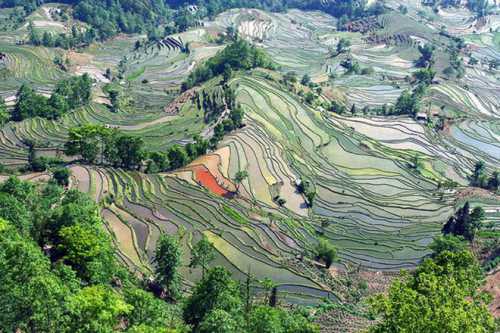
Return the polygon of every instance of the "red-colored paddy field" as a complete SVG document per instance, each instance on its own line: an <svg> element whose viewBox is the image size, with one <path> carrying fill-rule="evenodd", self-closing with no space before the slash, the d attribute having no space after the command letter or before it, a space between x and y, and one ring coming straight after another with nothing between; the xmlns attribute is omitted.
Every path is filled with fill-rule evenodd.
<svg viewBox="0 0 500 333"><path fill-rule="evenodd" d="M213 193L221 196L228 197L232 197L233 193L227 190L220 185L215 177L205 166L201 165L196 165L192 167L194 175L195 180L202 186L206 188Z"/></svg>

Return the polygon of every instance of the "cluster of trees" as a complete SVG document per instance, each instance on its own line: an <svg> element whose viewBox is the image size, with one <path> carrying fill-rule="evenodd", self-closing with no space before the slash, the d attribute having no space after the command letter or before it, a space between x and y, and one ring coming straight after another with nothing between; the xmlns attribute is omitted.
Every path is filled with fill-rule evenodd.
<svg viewBox="0 0 500 333"><path fill-rule="evenodd" d="M272 332L295 333L310 333L319 332L317 326L311 323L306 314L298 311L288 312L277 307L277 292L267 280L260 283L267 289L268 284L274 291L273 296L269 295L259 301L252 298L250 287L254 282L249 273L245 285L240 284L231 278L231 274L224 267L215 267L208 269L209 264L215 259L215 250L207 237L203 236L193 247L189 264L189 268L200 268L202 272L202 279L194 288L192 294L184 300L182 315L185 322L191 327L193 332L202 333L222 332L227 333L253 333ZM158 241L154 260L155 264L155 280L164 297L171 300L177 300L181 299L179 270L182 254L178 239L174 236L162 235Z"/></svg>
<svg viewBox="0 0 500 333"><path fill-rule="evenodd" d="M435 46L429 43L424 45L419 45L418 49L420 53L421 54L419 58L416 62L416 66L426 68L432 67L432 66L435 62L434 56Z"/></svg>
<svg viewBox="0 0 500 333"><path fill-rule="evenodd" d="M212 0L183 1L175 0L127 0L102 2L98 0L67 0L63 2L74 5L73 17L89 24L91 28L77 37L73 35L58 35L53 43L65 47L83 42L87 43L95 39L106 39L115 35L120 32L129 33L135 33L153 31L159 26L166 26L166 32L171 33L178 31L183 31L196 24L205 17L212 17L228 9L235 8L258 8L273 11L283 11L289 8L298 8L306 10L320 10L339 18L341 27L349 20L364 16L383 14L385 9L381 1L367 7L367 0L322 1L312 0L235 0L228 1ZM47 0L5 0L0 3L0 7L22 6L27 14L32 12ZM34 40L41 42L42 36ZM196 5L196 9L192 9L191 5Z"/></svg>
<svg viewBox="0 0 500 333"><path fill-rule="evenodd" d="M459 236L463 237L469 241L473 241L478 231L482 229L483 225L484 215L484 210L480 207L475 207L471 212L470 206L468 202L466 202L463 207L462 207L456 212L454 216L450 217L446 224L442 227L442 232L446 235L450 234L455 236Z"/></svg>
<svg viewBox="0 0 500 333"><path fill-rule="evenodd" d="M9 121L10 117L11 117L9 111L8 113L7 107L5 101L1 96L0 98L0 127L4 125L5 123Z"/></svg>
<svg viewBox="0 0 500 333"><path fill-rule="evenodd" d="M431 85L436 73L432 68L424 68L415 72L413 75L414 80L419 84L423 84L427 86Z"/></svg>
<svg viewBox="0 0 500 333"><path fill-rule="evenodd" d="M87 163L94 164L100 160L101 164L107 163L116 167L122 167L126 169L137 169L142 166L142 162L145 156L143 139L135 137L123 133L118 130L99 125L88 124L77 127L71 128L68 133L69 139L65 144L65 154L69 156L78 156Z"/></svg>
<svg viewBox="0 0 500 333"><path fill-rule="evenodd" d="M58 83L50 98L44 96L36 93L29 85L23 84L17 92L17 99L15 107L11 115L11 119L15 121L20 121L24 119L38 116L50 119L56 119L67 112L81 106L89 103L91 96L92 79L86 74L84 75L63 80Z"/></svg>
<svg viewBox="0 0 500 333"><path fill-rule="evenodd" d="M258 67L269 68L274 68L272 61L266 53L243 39L239 38L208 60L196 68L188 77L182 86L183 91L189 89L196 85L206 81L218 75L224 75L224 77L230 77L232 72L236 70L247 70Z"/></svg>
<svg viewBox="0 0 500 333"><path fill-rule="evenodd" d="M219 118L219 117L225 110L229 109L231 110L237 108L236 97L235 91L225 83L222 87L222 92L218 89L213 90L212 92L205 90L202 91L201 95L197 92L194 98L197 106L199 110L203 110L204 114L204 120L206 124L210 123Z"/></svg>
<svg viewBox="0 0 500 333"><path fill-rule="evenodd" d="M23 182L13 176L0 185L0 307L0 330L7 332L21 331L32 332L78 332L85 333L118 331L132 333L159 332L179 333L184 332L211 333L215 332L240 333L282 332L287 333L319 333L316 325L312 324L307 311L285 311L277 306L277 293L263 299L253 298L249 286L255 282L250 275L245 285L235 282L227 270L221 267L207 268L215 257L215 249L205 236L194 245L189 267L202 269L203 279L194 287L191 295L184 298L181 292L179 271L182 255L178 238L166 235L160 236L154 258L154 278L149 282L139 280L117 262L112 241L99 214L99 207L87 195L74 190L65 191L53 181L45 185ZM53 179L67 179L63 171Z"/></svg>
<svg viewBox="0 0 500 333"><path fill-rule="evenodd" d="M491 11L494 8L495 4L490 4L490 1L486 0L468 0L466 3L467 8L473 12L479 17L487 16ZM447 7L459 7L463 5L463 1L459 0L423 0L422 3L428 6L433 6L436 10L438 6Z"/></svg>
<svg viewBox="0 0 500 333"><path fill-rule="evenodd" d="M460 52L465 46L465 41L461 38L456 38L452 40L449 48L450 50L450 66L444 69L443 73L449 77L462 78L465 74L465 69L463 65L463 58L460 57Z"/></svg>
<svg viewBox="0 0 500 333"><path fill-rule="evenodd" d="M96 31L92 27L82 32L77 29L76 26L73 26L70 34L63 33L55 34L45 31L41 33L30 23L28 27L28 42L33 45L38 46L42 45L46 47L58 47L66 49L74 48L80 46L87 45L96 39L97 35Z"/></svg>
<svg viewBox="0 0 500 333"><path fill-rule="evenodd" d="M497 192L499 188L500 180L500 175L499 171L495 171L488 177L485 164L483 161L478 161L475 165L474 171L470 178L470 182L471 186L479 187L490 190L490 191Z"/></svg>
<svg viewBox="0 0 500 333"><path fill-rule="evenodd" d="M299 183L297 185L297 191L302 194L306 197L308 206L311 207L313 206L315 197L316 197L317 193L316 191L309 181L302 179L301 179Z"/></svg>
<svg viewBox="0 0 500 333"><path fill-rule="evenodd" d="M415 117L420 109L420 103L426 91L428 86L432 84L436 73L432 67L435 61L434 58L434 53L435 47L429 43L418 48L421 54L420 58L416 62L417 66L422 67L413 74L413 81L416 87L411 90L408 89L404 90L397 100L395 105L392 107L385 105L377 111L385 115L399 115L406 114Z"/></svg>
<svg viewBox="0 0 500 333"><path fill-rule="evenodd" d="M413 91L407 90L403 91L399 98L398 98L393 108L392 106L387 114L394 114L399 115L406 114L415 117L419 110L420 106L421 99L425 93L426 89L426 84L419 84Z"/></svg>
<svg viewBox="0 0 500 333"><path fill-rule="evenodd" d="M350 57L341 62L341 66L345 68L346 70L345 74L348 75L352 74L363 75L369 75L374 73L374 69L372 67L368 67L362 68L358 62Z"/></svg>
<svg viewBox="0 0 500 333"><path fill-rule="evenodd" d="M478 291L482 285L483 275L481 268L471 251L467 250L464 244L454 236L444 236L435 240L431 247L434 251L433 255L423 261L411 275L407 273L400 279L393 282L387 295L380 295L370 299L372 315L380 317L380 321L369 331L373 333L420 332L453 333L472 333L479 332L492 333L496 331L495 322L487 307L491 296L485 293Z"/></svg>
<svg viewBox="0 0 500 333"><path fill-rule="evenodd" d="M335 247L331 244L329 240L322 238L320 238L314 250L315 259L320 260L324 262L327 269L331 267L332 263L336 260L337 260L337 251Z"/></svg>
<svg viewBox="0 0 500 333"><path fill-rule="evenodd" d="M21 181L16 178L10 178L0 186L0 290L1 296L0 330L7 332L21 331L28 332L109 332L117 330L131 332L158 332L169 327L184 326L174 311L174 307L146 292L137 279L116 262L112 241L105 230L96 205L89 197L74 190L65 191L53 182L43 186ZM55 175L56 179L65 179L64 175Z"/></svg>
<svg viewBox="0 0 500 333"><path fill-rule="evenodd" d="M65 145L65 154L69 156L78 156L85 162L91 164L102 164L132 170L140 169L146 164L145 172L154 173L178 169L186 165L198 157L205 154L209 148L214 149L225 134L243 126L244 110L237 104L230 112L228 118L218 123L214 128L214 133L210 140L206 140L199 136L195 136L192 141L183 146L177 144L172 146L165 152L146 152L142 138L129 135L115 128L108 128L104 126L89 124L71 128L68 133L69 138Z"/></svg>

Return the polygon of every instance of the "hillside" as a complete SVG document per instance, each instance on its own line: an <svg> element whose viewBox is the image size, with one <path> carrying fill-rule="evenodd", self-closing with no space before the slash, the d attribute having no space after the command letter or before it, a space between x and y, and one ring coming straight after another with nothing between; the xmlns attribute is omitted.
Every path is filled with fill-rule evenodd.
<svg viewBox="0 0 500 333"><path fill-rule="evenodd" d="M41 264L23 273L30 282L37 268L55 286L65 286L57 295L47 287L67 332L81 326L81 332L364 332L399 332L395 327L414 324L418 332L495 332L493 317L498 318L498 265L500 261L500 7L489 1L323 1L267 0L241 1L65 1L59 3L24 0L0 0L0 180L5 182L0 189L0 231L6 250L21 242L27 251L20 254ZM36 294L8 294L13 311L0 317L0 330L57 331L50 323L36 319L37 308L16 323L18 305ZM115 311L108 323L97 315L95 323L85 323L84 300L108 296ZM18 269L14 251L0 254L0 272ZM438 285L450 285L450 289L435 289L426 296L421 276L431 276ZM96 254L95 262L69 250L80 245ZM93 244L80 244L90 224L97 237ZM442 306L431 319L422 315L434 300ZM478 289L492 292L492 303L475 296ZM420 304L409 312L396 306L400 298L409 304ZM144 301L149 312L137 314ZM414 291L423 298L409 300ZM448 310L454 320L443 320ZM71 206L84 202L85 210ZM203 294L213 286L215 294ZM221 324L232 318L224 331ZM276 327L258 325L276 322ZM152 316L160 321L143 320Z"/></svg>

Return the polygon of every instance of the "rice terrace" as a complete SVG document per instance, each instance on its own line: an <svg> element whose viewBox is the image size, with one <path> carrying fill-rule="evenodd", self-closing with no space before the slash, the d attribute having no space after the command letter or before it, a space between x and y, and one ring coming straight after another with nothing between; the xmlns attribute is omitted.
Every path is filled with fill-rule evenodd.
<svg viewBox="0 0 500 333"><path fill-rule="evenodd" d="M500 332L500 3L496 0L132 0L71 0L48 2L41 0L0 0L0 309L0 332L194 332L198 333L419 332L455 333Z"/></svg>

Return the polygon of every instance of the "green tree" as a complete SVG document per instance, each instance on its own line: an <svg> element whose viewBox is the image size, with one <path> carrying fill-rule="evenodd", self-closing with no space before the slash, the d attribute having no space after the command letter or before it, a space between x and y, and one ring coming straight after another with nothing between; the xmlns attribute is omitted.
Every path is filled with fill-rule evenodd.
<svg viewBox="0 0 500 333"><path fill-rule="evenodd" d="M337 54L345 53L351 45L351 43L348 39L344 38L341 38L338 43L336 48Z"/></svg>
<svg viewBox="0 0 500 333"><path fill-rule="evenodd" d="M31 212L25 204L14 196L7 193L0 192L0 218L2 218L9 221L13 221L15 226L20 234L24 236L28 236L32 233L33 225L32 220L32 216Z"/></svg>
<svg viewBox="0 0 500 333"><path fill-rule="evenodd" d="M427 85L431 84L436 74L436 72L431 68L425 68L417 71L413 74L413 75L415 79L418 83L422 83Z"/></svg>
<svg viewBox="0 0 500 333"><path fill-rule="evenodd" d="M420 96L416 92L412 93L408 90L404 90L397 100L395 105L394 110L397 114L407 114L413 117L415 117L418 112L419 108Z"/></svg>
<svg viewBox="0 0 500 333"><path fill-rule="evenodd" d="M311 78L307 73L305 74L304 74L301 80L301 84L304 85L309 85L311 82Z"/></svg>
<svg viewBox="0 0 500 333"><path fill-rule="evenodd" d="M7 107L5 103L5 101L1 96L0 98L0 127L4 125L9 121L10 117L10 115L8 111L7 112Z"/></svg>
<svg viewBox="0 0 500 333"><path fill-rule="evenodd" d="M69 292L68 285L64 283L50 271L50 262L34 242L20 236L10 222L0 219L0 296L0 309L0 331L13 332L20 330L26 332L51 332L62 331L66 328L65 307L65 300Z"/></svg>
<svg viewBox="0 0 500 333"><path fill-rule="evenodd" d="M252 311L249 318L248 333L285 333L283 326L281 312L279 309L274 308L267 306L256 306Z"/></svg>
<svg viewBox="0 0 500 333"><path fill-rule="evenodd" d="M485 187L487 182L486 167L485 163L483 161L480 161L476 162L473 174L471 177L471 185L474 186L481 187Z"/></svg>
<svg viewBox="0 0 500 333"><path fill-rule="evenodd" d="M403 275L403 279L393 282L387 296L379 295L370 301L373 314L380 316L380 321L369 331L374 333L409 332L465 333L481 332L492 333L496 330L494 321L486 306L487 296L476 292L481 283L482 275L481 270L472 253L468 251L453 252L443 251L432 259L427 259L421 264L413 275Z"/></svg>
<svg viewBox="0 0 500 333"><path fill-rule="evenodd" d="M231 279L230 273L225 269L221 267L215 267L208 270L204 277L196 286L191 296L186 301L183 316L187 324L193 325L196 330L205 319L209 313L215 310L221 310L230 314L235 319L242 314L243 305L240 296L240 292L238 283Z"/></svg>
<svg viewBox="0 0 500 333"><path fill-rule="evenodd" d="M189 159L186 150L182 147L178 145L171 146L167 153L167 157L170 162L170 168L173 170L180 168L184 166L188 163Z"/></svg>
<svg viewBox="0 0 500 333"><path fill-rule="evenodd" d="M433 255L438 255L445 251L454 252L458 252L466 250L467 245L463 237L451 235L441 235L436 237L430 245L429 248L433 251Z"/></svg>
<svg viewBox="0 0 500 333"><path fill-rule="evenodd" d="M59 205L51 208L52 213L46 224L44 226L44 238L51 243L59 241L59 232L62 228L77 225L96 227L101 227L103 222L100 216L98 207L93 200L91 200L89 196L74 189L72 189L67 192Z"/></svg>
<svg viewBox="0 0 500 333"><path fill-rule="evenodd" d="M235 317L231 314L221 309L215 309L207 314L204 319L201 323L197 332L200 333L237 333L242 332L242 326L245 324L241 321L242 317Z"/></svg>
<svg viewBox="0 0 500 333"><path fill-rule="evenodd" d="M287 72L283 77L283 79L285 83L289 83L294 84L298 82L297 75L297 73L293 71L289 71L291 72Z"/></svg>
<svg viewBox="0 0 500 333"><path fill-rule="evenodd" d="M113 112L115 112L119 111L120 107L119 103L119 99L120 95L118 90L113 89L109 91L109 97L111 105L111 111Z"/></svg>
<svg viewBox="0 0 500 333"><path fill-rule="evenodd" d="M248 322L249 322L248 333L319 333L319 327L308 320L303 314L298 311L286 311L282 309L260 305L262 306L255 307L250 314Z"/></svg>
<svg viewBox="0 0 500 333"><path fill-rule="evenodd" d="M127 316L129 326L138 326L145 325L151 328L164 329L174 323L174 311L169 307L173 307L162 300L157 298L152 294L141 289L129 285L124 291L125 302L133 307Z"/></svg>
<svg viewBox="0 0 500 333"><path fill-rule="evenodd" d="M166 171L169 167L170 163L165 153L159 152L152 152L150 153L149 154L149 162L148 160L147 165L146 172L149 173L153 173Z"/></svg>
<svg viewBox="0 0 500 333"><path fill-rule="evenodd" d="M323 239L320 239L316 247L314 252L316 259L325 261L326 268L330 268L331 264L337 259L337 251L335 247L326 239L321 238Z"/></svg>
<svg viewBox="0 0 500 333"><path fill-rule="evenodd" d="M418 47L418 51L419 50L421 54L420 58L416 62L418 67L431 67L434 63L434 54L435 48L436 47L431 44L426 44Z"/></svg>
<svg viewBox="0 0 500 333"><path fill-rule="evenodd" d="M313 189L309 189L305 194L307 201L307 203L309 207L313 207L314 201L315 198L317 194L315 190Z"/></svg>
<svg viewBox="0 0 500 333"><path fill-rule="evenodd" d="M58 234L59 238L57 248L65 262L75 269L83 280L93 282L106 283L110 281L114 271L114 255L109 236L98 226L77 224L61 228Z"/></svg>
<svg viewBox="0 0 500 333"><path fill-rule="evenodd" d="M126 169L132 169L139 168L142 164L145 155L144 148L144 141L139 137L134 137L122 134L118 136L115 142L117 154L120 162L120 166Z"/></svg>
<svg viewBox="0 0 500 333"><path fill-rule="evenodd" d="M62 186L68 186L69 184L69 178L71 175L71 170L68 168L63 167L61 168L57 168L53 173L53 178L57 183L58 184Z"/></svg>
<svg viewBox="0 0 500 333"><path fill-rule="evenodd" d="M480 207L475 207L471 212L469 203L467 202L456 212L454 216L450 217L446 224L443 226L442 231L445 234L451 234L457 236L462 236L469 241L473 241L477 233L483 226L484 214L485 216L484 210Z"/></svg>
<svg viewBox="0 0 500 333"><path fill-rule="evenodd" d="M95 163L99 156L102 158L104 151L104 139L110 135L110 131L102 126L98 125L87 124L77 127L71 128L68 133L69 138L65 145L65 153L69 156L80 156L86 163Z"/></svg>
<svg viewBox="0 0 500 333"><path fill-rule="evenodd" d="M248 172L245 170L240 170L235 174L234 181L236 185L236 189L238 193L242 182L249 176Z"/></svg>
<svg viewBox="0 0 500 333"><path fill-rule="evenodd" d="M189 267L197 268L195 267L201 267L202 271L202 278L203 278L209 263L215 259L215 249L212 244L204 234L203 236L194 246L192 250L192 254L190 263Z"/></svg>
<svg viewBox="0 0 500 333"><path fill-rule="evenodd" d="M43 96L36 94L34 90L29 86L27 84L23 84L19 89L16 95L17 99L14 109L12 113L12 119L15 121L20 121L27 118L34 116L39 116L43 114L47 107L47 99Z"/></svg>
<svg viewBox="0 0 500 333"><path fill-rule="evenodd" d="M181 250L177 238L174 237L167 234L162 234L158 240L154 260L156 281L162 286L169 297L175 299L179 296L180 278L178 271L181 263Z"/></svg>
<svg viewBox="0 0 500 333"><path fill-rule="evenodd" d="M121 319L131 312L132 306L126 303L121 295L115 292L110 288L103 285L87 286L70 297L67 302L70 320L70 332L79 333L114 332Z"/></svg>
<svg viewBox="0 0 500 333"><path fill-rule="evenodd" d="M498 171L494 171L488 181L487 186L488 189L495 192L498 191L500 183L500 172Z"/></svg>

